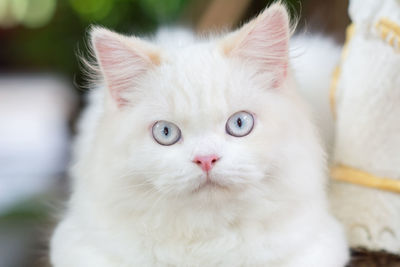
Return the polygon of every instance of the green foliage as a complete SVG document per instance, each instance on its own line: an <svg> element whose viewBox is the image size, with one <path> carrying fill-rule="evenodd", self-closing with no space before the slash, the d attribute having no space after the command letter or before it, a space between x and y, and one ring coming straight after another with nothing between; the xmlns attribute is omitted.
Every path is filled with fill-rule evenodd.
<svg viewBox="0 0 400 267"><path fill-rule="evenodd" d="M11 208L7 211L0 214L0 225L6 224L17 223L21 222L22 223L33 223L40 222L47 219L49 216L49 212L48 208L44 204L44 199L36 198L25 201L21 202Z"/></svg>
<svg viewBox="0 0 400 267"><path fill-rule="evenodd" d="M162 1L156 0L139 0L140 5L144 12L149 16L156 19L157 21L162 22L168 21L172 18L174 18L180 14L182 7L186 4L187 0L166 0Z"/></svg>
<svg viewBox="0 0 400 267"><path fill-rule="evenodd" d="M114 4L115 1L109 0L88 0L84 1L78 0L69 0L70 3L72 7L80 16L89 21L93 19L95 20L99 20L103 19L108 16L110 12L113 8Z"/></svg>

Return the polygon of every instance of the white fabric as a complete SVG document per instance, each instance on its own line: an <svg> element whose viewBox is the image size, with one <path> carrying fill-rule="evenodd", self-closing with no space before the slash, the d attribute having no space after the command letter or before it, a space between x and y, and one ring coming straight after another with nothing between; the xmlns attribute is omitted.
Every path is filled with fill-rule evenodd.
<svg viewBox="0 0 400 267"><path fill-rule="evenodd" d="M355 34L351 40L347 57L342 64L336 95L337 113L334 153L334 161L360 169L376 175L400 180L400 54L395 52L394 48L382 39L376 28L377 22L384 17L396 22L400 25L400 1L391 0L379 1L352 0L350 4L350 15L356 26ZM384 249L393 253L400 253L400 195L388 192L340 182L336 182L332 187L332 199L334 211L341 221L345 224L351 247L363 247L373 250L379 250Z"/></svg>

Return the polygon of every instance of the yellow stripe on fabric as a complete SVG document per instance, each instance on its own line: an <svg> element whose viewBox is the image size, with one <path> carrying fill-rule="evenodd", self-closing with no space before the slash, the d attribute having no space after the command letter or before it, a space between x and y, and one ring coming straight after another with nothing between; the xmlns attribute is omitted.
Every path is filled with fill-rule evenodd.
<svg viewBox="0 0 400 267"><path fill-rule="evenodd" d="M380 34L382 39L390 45L398 51L396 52L400 52L400 25L399 25L395 22L387 18L381 18L376 25L376 27L378 30ZM397 46L396 48L396 44L397 42Z"/></svg>
<svg viewBox="0 0 400 267"><path fill-rule="evenodd" d="M379 177L369 173L348 166L342 165L336 165L331 168L331 177L336 180L354 184L363 186L392 192L400 194L400 180L393 179L384 177Z"/></svg>
<svg viewBox="0 0 400 267"><path fill-rule="evenodd" d="M338 65L335 69L332 76L330 91L329 95L330 99L330 105L332 113L334 118L336 118L336 94L338 81L341 73L341 65L347 57L349 48L348 50L349 43L353 36L355 31L355 24L351 24L347 27L346 32L346 40L343 47L340 63Z"/></svg>

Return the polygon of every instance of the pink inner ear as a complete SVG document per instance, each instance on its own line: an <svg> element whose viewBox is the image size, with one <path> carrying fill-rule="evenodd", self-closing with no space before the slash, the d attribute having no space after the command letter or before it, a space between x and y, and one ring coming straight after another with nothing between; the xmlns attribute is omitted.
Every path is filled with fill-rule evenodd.
<svg viewBox="0 0 400 267"><path fill-rule="evenodd" d="M270 72L274 73L273 87L279 87L287 76L288 60L289 23L288 15L283 7L278 6L274 6L267 10L252 22L250 22L250 27L252 27L246 34L235 51L241 57L245 58L251 62L256 63L261 72ZM245 25L243 30L247 30L246 25Z"/></svg>
<svg viewBox="0 0 400 267"><path fill-rule="evenodd" d="M122 96L124 92L133 88L139 77L141 75L149 68L149 62L145 55L141 55L140 52L134 50L133 44L128 43L128 41L120 38L114 34L112 35L102 34L99 36L94 36L93 41L94 47L96 51L97 58L104 76L106 82L110 91L110 94L119 107L126 105L129 102Z"/></svg>

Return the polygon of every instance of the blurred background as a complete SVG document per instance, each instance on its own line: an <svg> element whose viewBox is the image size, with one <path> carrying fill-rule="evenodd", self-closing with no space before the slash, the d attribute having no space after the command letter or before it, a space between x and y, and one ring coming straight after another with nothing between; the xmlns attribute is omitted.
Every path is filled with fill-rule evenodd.
<svg viewBox="0 0 400 267"><path fill-rule="evenodd" d="M257 14L272 1L262 0L0 0L0 267L32 267L47 266L47 243L58 214L62 213L63 202L67 199L69 186L66 169L68 165L72 137L73 139L75 121L85 104L85 81L76 56L77 53L85 55L87 48L87 32L90 25L95 24L102 25L122 33L150 34L161 25L181 25L193 28L197 32L230 28L236 26ZM317 31L330 35L339 42L343 42L345 29L349 22L347 14L348 1L340 0L325 1L321 0L286 0L293 17L300 17L299 30L312 32Z"/></svg>

